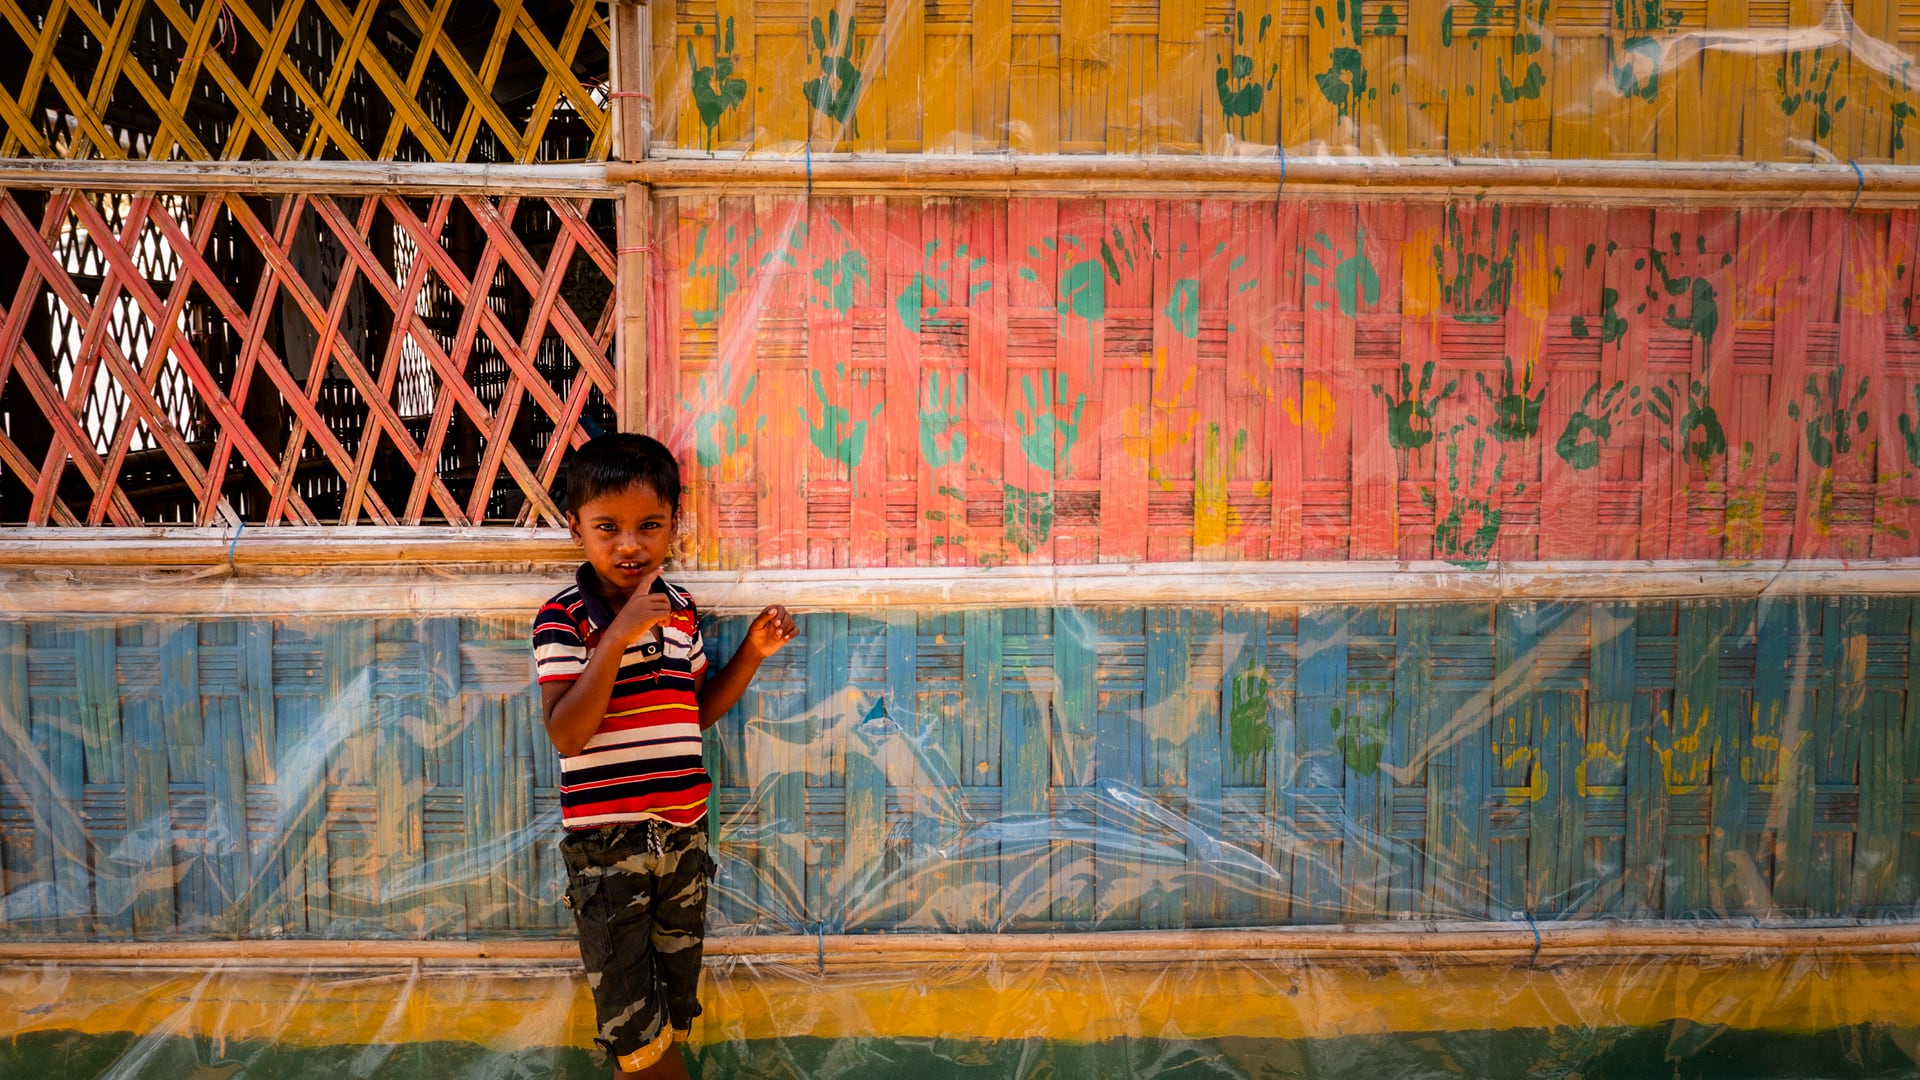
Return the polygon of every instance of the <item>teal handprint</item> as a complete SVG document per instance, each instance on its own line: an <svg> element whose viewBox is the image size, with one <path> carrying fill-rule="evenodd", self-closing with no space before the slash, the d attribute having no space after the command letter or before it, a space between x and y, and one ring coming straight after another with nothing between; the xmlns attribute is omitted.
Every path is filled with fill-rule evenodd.
<svg viewBox="0 0 1920 1080"><path fill-rule="evenodd" d="M1618 381L1601 396L1598 382L1589 387L1555 445L1555 453L1577 472L1595 468L1599 462L1601 449L1611 436L1613 420L1618 410L1629 400L1639 396L1640 388L1634 385L1623 397L1624 381ZM1635 403L1631 415L1638 415L1643 407ZM1594 398L1600 394L1597 406Z"/></svg>
<svg viewBox="0 0 1920 1080"><path fill-rule="evenodd" d="M864 438L869 420L851 421L850 410L833 403L827 394L821 372L815 370L812 374L813 389L820 406L820 420L815 422L804 407L798 409L802 419L808 424L811 442L827 460L839 462L850 471L860 463L864 450ZM878 419L883 405L877 402L874 406L869 419ZM843 368L836 372L844 378Z"/></svg>
<svg viewBox="0 0 1920 1080"><path fill-rule="evenodd" d="M1411 379L1410 363L1400 364L1400 385L1398 398L1384 392L1381 384L1373 384L1371 391L1388 405L1388 434L1391 445L1400 450L1420 450L1434 440L1433 420L1439 403L1452 395L1458 382L1450 379L1432 398L1427 396L1434 378L1435 362L1430 360L1423 365L1417 391Z"/></svg>
<svg viewBox="0 0 1920 1080"><path fill-rule="evenodd" d="M1216 60L1221 66L1216 69L1216 91L1227 119L1245 119L1259 112L1267 93L1271 92L1277 78L1278 64L1273 62L1264 84L1256 77L1254 58L1239 51L1245 46L1245 14L1236 9L1230 18L1227 35L1229 50L1225 59L1216 54ZM1263 43L1273 22L1272 14L1264 14L1257 25L1257 42Z"/></svg>
<svg viewBox="0 0 1920 1080"><path fill-rule="evenodd" d="M743 78L734 77L734 19L730 16L726 19L723 33L716 13L714 65L699 66L693 41L686 42L690 70L691 92L702 123L706 130L705 149L712 151L717 127L724 114L745 101L747 85ZM694 31L696 37L704 37L704 27L696 21Z"/></svg>
<svg viewBox="0 0 1920 1080"><path fill-rule="evenodd" d="M745 449L748 439L748 433L738 429L738 414L734 405L724 402L698 415L695 420L696 458L703 470L717 468L725 458ZM756 375L749 377L739 393L737 401L750 401L757 381ZM710 400L708 380L703 376L699 381L699 393L702 401ZM757 426L764 427L767 418L760 416Z"/></svg>
<svg viewBox="0 0 1920 1080"><path fill-rule="evenodd" d="M817 51L820 75L803 83L803 92L810 106L832 120L844 124L850 121L860 90L862 74L858 65L864 58L864 45L856 42L854 17L848 16L843 40L838 12L829 12L825 25L817 15L811 21L811 48L808 55L810 63ZM856 121L851 132L858 137Z"/></svg>
<svg viewBox="0 0 1920 1080"><path fill-rule="evenodd" d="M1544 385L1537 393L1529 395L1533 371L1527 370L1516 386L1512 357L1505 357L1503 374L1498 394L1487 382L1482 373L1476 372L1475 377L1484 395L1493 402L1495 418L1488 430L1501 442L1520 441L1531 437L1538 432L1540 408L1546 392Z"/></svg>
<svg viewBox="0 0 1920 1080"><path fill-rule="evenodd" d="M935 370L929 373L927 386L918 415L920 441L924 460L932 467L937 468L962 461L966 455L967 441L965 432L958 429L964 416L966 388L965 373L952 372L943 391L940 372ZM939 439L948 437L945 450L940 448Z"/></svg>
<svg viewBox="0 0 1920 1080"><path fill-rule="evenodd" d="M1315 245L1299 248L1306 263L1315 268L1304 275L1307 285L1319 286L1331 263L1331 278L1339 310L1348 317L1356 316L1362 304L1370 306L1378 302L1381 285L1377 271L1365 254L1365 231L1363 227L1357 231L1355 253L1345 255L1322 231L1314 235ZM1315 309L1323 309L1326 305L1320 302Z"/></svg>
<svg viewBox="0 0 1920 1080"><path fill-rule="evenodd" d="M1085 393L1080 393L1074 403L1070 420L1060 420L1057 409L1065 406L1070 387L1066 374L1057 375L1057 398L1052 383L1043 372L1036 383L1031 375L1022 375L1023 390L1028 410L1015 410L1016 427L1023 433L1021 444L1028 461L1036 468L1052 474L1058 461L1065 460L1077 440L1080 421L1087 398ZM1059 440L1056 454L1056 436Z"/></svg>
<svg viewBox="0 0 1920 1080"><path fill-rule="evenodd" d="M1789 417L1797 421L1804 420L1809 455L1820 468L1830 468L1836 456L1851 451L1854 431L1864 433L1869 421L1868 412L1857 409L1868 392L1869 376L1862 376L1850 402L1842 404L1845 387L1845 364L1840 364L1823 379L1811 373L1806 376L1805 391L1811 406L1803 413L1797 403L1788 403Z"/></svg>

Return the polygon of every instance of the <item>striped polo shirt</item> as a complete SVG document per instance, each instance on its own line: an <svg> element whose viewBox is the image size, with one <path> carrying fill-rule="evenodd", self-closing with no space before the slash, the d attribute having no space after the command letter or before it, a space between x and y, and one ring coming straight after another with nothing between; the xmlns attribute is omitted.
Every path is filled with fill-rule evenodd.
<svg viewBox="0 0 1920 1080"><path fill-rule="evenodd" d="M712 783L704 767L695 678L707 665L695 604L685 591L656 578L653 591L668 596L672 612L669 621L627 647L602 723L579 755L560 757L560 796L564 827L575 830L655 818L681 825L695 824L704 817ZM548 601L535 616L532 641L539 683L578 679L614 613L597 592L591 564L581 565L574 584Z"/></svg>

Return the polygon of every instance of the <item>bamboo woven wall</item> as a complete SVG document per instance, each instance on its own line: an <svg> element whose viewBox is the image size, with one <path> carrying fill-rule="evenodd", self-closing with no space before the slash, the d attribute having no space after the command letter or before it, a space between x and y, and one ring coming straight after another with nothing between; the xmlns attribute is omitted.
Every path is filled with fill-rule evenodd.
<svg viewBox="0 0 1920 1080"><path fill-rule="evenodd" d="M1915 162L1920 149L1905 129L1920 101L1913 61L1920 52L1920 4L1910 0L1757 0L1743 4L1691 0L1338 0L1140 0L1113 4L1074 0L862 0L858 3L685 0L653 6L659 142L691 151L945 153L1221 154L1267 152L1522 158Z"/></svg>
<svg viewBox="0 0 1920 1080"><path fill-rule="evenodd" d="M1824 209L1629 209L1305 202L692 198L662 203L653 244L662 261L650 354L654 425L685 451L700 566L908 565L1209 559L1633 559L1907 555L1920 551L1920 331L1915 330L1917 216Z"/></svg>
<svg viewBox="0 0 1920 1080"><path fill-rule="evenodd" d="M1920 605L1909 599L1813 599L1764 602L970 611L815 614L711 737L723 868L714 922L759 930L1200 926L1446 917L1914 915L1920 900ZM6 933L31 937L549 934L558 930L554 758L538 731L522 619L0 623L0 888ZM728 649L741 623L715 625L715 647Z"/></svg>

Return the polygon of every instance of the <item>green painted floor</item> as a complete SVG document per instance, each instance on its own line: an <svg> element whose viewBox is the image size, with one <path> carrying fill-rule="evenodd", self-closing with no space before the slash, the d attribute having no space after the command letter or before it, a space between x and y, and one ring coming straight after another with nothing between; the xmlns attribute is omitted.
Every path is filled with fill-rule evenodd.
<svg viewBox="0 0 1920 1080"><path fill-rule="evenodd" d="M1208 1041L1152 1040L1100 1043L797 1039L704 1047L692 1061L696 1078L843 1078L849 1080L988 1078L1182 1077L1273 1078L1337 1077L1364 1080L1428 1077L1705 1080L1920 1077L1920 1030L1858 1026L1803 1035L1678 1025L1654 1029L1555 1030L1408 1034L1307 1041L1232 1039ZM106 1077L186 1080L378 1078L384 1080L602 1078L610 1072L587 1051L553 1048L499 1054L465 1043L429 1043L392 1047L283 1048L260 1042L214 1045L206 1040L45 1032L0 1043L0 1079L53 1080Z"/></svg>

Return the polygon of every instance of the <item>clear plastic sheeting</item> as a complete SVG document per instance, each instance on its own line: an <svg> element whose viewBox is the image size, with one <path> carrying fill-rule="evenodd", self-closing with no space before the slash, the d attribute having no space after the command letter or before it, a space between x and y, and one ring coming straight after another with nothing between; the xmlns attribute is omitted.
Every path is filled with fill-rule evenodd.
<svg viewBox="0 0 1920 1080"><path fill-rule="evenodd" d="M721 865L709 916L715 935L1084 931L1450 920L1912 918L1920 901L1920 824L1911 792L1920 770L1912 670L1920 624L1908 597L1223 608L1126 607L802 614L800 636L765 666L743 701L708 734L712 833ZM538 718L522 619L329 619L5 624L3 908L14 941L560 937L571 923L559 900L556 758ZM713 618L709 647L728 655L745 620Z"/></svg>
<svg viewBox="0 0 1920 1080"><path fill-rule="evenodd" d="M1406 0L1163 0L1159 3L889 3L779 10L722 1L716 5L653 8L655 153L768 156L833 153L1336 156L1694 161L1914 162L1910 125L1920 94L1912 65L1920 39L1910 13L1893 4L1772 2L1726 5L1650 0L1523 0L1512 3L1410 3Z"/></svg>
<svg viewBox="0 0 1920 1080"><path fill-rule="evenodd" d="M1402 954L1360 959L1277 951L1127 958L1119 953L866 959L839 956L710 960L703 990L707 1008L686 1051L696 1076L783 1077L1204 1075L1208 1077L1646 1075L1909 1076L1920 1053L1920 1025L1911 996L1915 957L1734 950L1721 956L1665 952L1572 956L1550 946L1547 954L1473 958ZM22 1076L268 1075L282 1077L604 1076L587 1050L593 1012L582 979L558 966L428 965L422 967L216 964L190 970L6 965L0 975L12 1007L0 1020L0 1071Z"/></svg>

